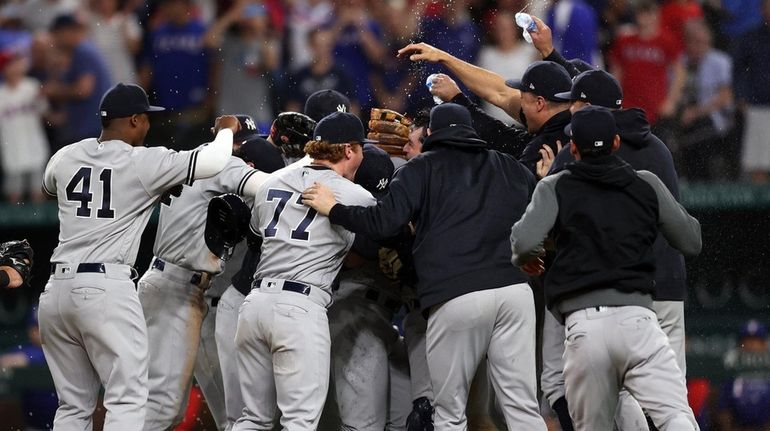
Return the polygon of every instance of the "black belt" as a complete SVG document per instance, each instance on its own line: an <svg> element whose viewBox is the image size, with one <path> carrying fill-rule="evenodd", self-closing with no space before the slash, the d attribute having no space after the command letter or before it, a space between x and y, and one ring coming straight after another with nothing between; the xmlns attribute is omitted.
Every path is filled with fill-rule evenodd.
<svg viewBox="0 0 770 431"><path fill-rule="evenodd" d="M282 290L287 291L298 293L309 296L311 288L311 286L302 283L286 280L283 283ZM254 288L260 288L261 284L263 280L259 279L255 281Z"/></svg>
<svg viewBox="0 0 770 431"><path fill-rule="evenodd" d="M105 266L103 263L82 263L77 265L75 272L78 273L106 273ZM56 270L56 266L59 263L51 263L51 269L50 274L53 275Z"/></svg>
<svg viewBox="0 0 770 431"><path fill-rule="evenodd" d="M208 285L212 277L208 273L198 272L194 272L190 280L190 283L197 286L201 285L205 278L205 284ZM164 271L166 263L158 258L154 258L152 265L152 268L156 269L162 272Z"/></svg>

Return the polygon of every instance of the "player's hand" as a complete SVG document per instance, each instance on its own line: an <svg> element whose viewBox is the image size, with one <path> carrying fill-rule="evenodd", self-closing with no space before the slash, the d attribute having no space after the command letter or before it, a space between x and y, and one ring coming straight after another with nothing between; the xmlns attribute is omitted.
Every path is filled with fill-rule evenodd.
<svg viewBox="0 0 770 431"><path fill-rule="evenodd" d="M24 281L22 276L17 270L12 267L8 266L0 266L0 270L5 271L9 278L9 283L7 288L17 288L23 285Z"/></svg>
<svg viewBox="0 0 770 431"><path fill-rule="evenodd" d="M455 81L447 75L443 74L439 74L433 79L433 84L430 90L431 94L438 97L445 102L451 100L456 96L462 92Z"/></svg>
<svg viewBox="0 0 770 431"><path fill-rule="evenodd" d="M225 115L216 118L215 124L212 132L216 135L219 131L225 128L229 128L235 133L241 130L240 123L236 117L232 115Z"/></svg>
<svg viewBox="0 0 770 431"><path fill-rule="evenodd" d="M521 265L521 270L526 274L530 276L538 276L544 272L544 261L539 257L534 259L533 259L528 262L522 266Z"/></svg>
<svg viewBox="0 0 770 431"><path fill-rule="evenodd" d="M314 185L306 189L302 194L302 203L314 209L323 216L328 216L331 210L337 203L333 191L329 188L317 182Z"/></svg>
<svg viewBox="0 0 770 431"><path fill-rule="evenodd" d="M552 53L554 49L553 45L552 32L549 26L539 18L537 16L531 15L537 26L537 31L531 32L530 35L532 39L533 45L539 52L543 58L545 58Z"/></svg>
<svg viewBox="0 0 770 431"><path fill-rule="evenodd" d="M540 179L544 178L549 172L555 158L555 154L549 145L543 145L539 152L541 156L541 160L538 161L536 165L536 172L539 180ZM562 146L561 142L557 140L557 154L562 150Z"/></svg>
<svg viewBox="0 0 770 431"><path fill-rule="evenodd" d="M412 61L426 61L434 63L440 62L442 60L448 55L447 53L426 43L418 43L414 44L410 44L398 50L397 55L400 59L407 56Z"/></svg>

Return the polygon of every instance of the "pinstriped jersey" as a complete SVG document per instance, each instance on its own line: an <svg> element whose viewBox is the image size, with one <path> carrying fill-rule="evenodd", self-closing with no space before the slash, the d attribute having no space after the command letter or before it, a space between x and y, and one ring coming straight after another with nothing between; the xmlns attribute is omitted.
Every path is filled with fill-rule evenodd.
<svg viewBox="0 0 770 431"><path fill-rule="evenodd" d="M218 273L224 270L224 261L210 252L205 242L204 234L209 201L214 197L226 193L242 195L246 182L258 171L250 167L241 158L231 157L224 169L216 175L210 178L195 180L190 184L179 185L169 190L162 197L159 223L153 250L155 255L163 260L191 270ZM247 197L246 202L251 206L254 197Z"/></svg>
<svg viewBox="0 0 770 431"><path fill-rule="evenodd" d="M178 152L161 147L135 147L118 140L100 142L94 137L63 147L50 159L45 171L43 183L44 191L58 199L58 215L60 222L59 244L54 251L51 261L68 263L89 262L101 262L134 265L142 233L149 219L154 203L166 189L181 184L191 182L198 151L184 151Z"/></svg>
<svg viewBox="0 0 770 431"><path fill-rule="evenodd" d="M253 231L259 233L263 239L260 261L254 279L275 278L297 281L321 288L331 295L331 285L341 267L343 259L353 243L354 234L337 225L331 224L328 218L317 214L314 210L300 202L301 192L317 181L332 189L338 202L346 205L363 206L373 206L377 202L369 192L326 167L306 166L301 168L278 170L257 192L250 226Z"/></svg>

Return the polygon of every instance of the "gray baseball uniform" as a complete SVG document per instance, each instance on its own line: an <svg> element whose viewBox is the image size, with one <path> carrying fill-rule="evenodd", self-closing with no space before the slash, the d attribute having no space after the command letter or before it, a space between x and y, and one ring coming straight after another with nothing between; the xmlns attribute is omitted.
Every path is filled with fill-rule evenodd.
<svg viewBox="0 0 770 431"><path fill-rule="evenodd" d="M694 430L698 428L692 412L687 403L685 383L681 369L653 310L651 296L635 290L630 293L616 289L605 288L597 291L587 290L551 305L558 315L565 315L565 339L564 368L565 390L571 416L577 430L611 429L620 391L624 386L648 413L660 430ZM571 171L564 171L545 178L538 185L526 213L512 229L513 257L515 263L523 262L522 258L540 250L543 239L557 222L568 223L560 219L560 194L565 190L557 187L559 180ZM675 200L657 176L647 171L639 171L636 176L651 187L657 200L657 214L651 219L657 222L661 232L673 247L692 253L700 251L700 226ZM601 226L616 235L621 235L624 231L605 226L609 221L603 220ZM611 197L624 197L625 190L616 186ZM634 241L625 236L617 239L626 247ZM578 232L582 226L569 225L573 232ZM638 181L633 175L623 174L632 181ZM583 220L591 220L582 212ZM565 211L577 211L569 207Z"/></svg>
<svg viewBox="0 0 770 431"><path fill-rule="evenodd" d="M377 261L367 261L363 266L341 272L339 289L334 293L334 303L329 309L329 323L332 345L331 368L333 389L341 425L345 430L384 430L389 422L390 357L400 337L391 324L392 315L401 305L400 298L395 294L389 280L382 274ZM407 413L411 410L411 399L407 399ZM405 422L393 425L404 426Z"/></svg>
<svg viewBox="0 0 770 431"><path fill-rule="evenodd" d="M354 235L340 227L331 225L327 217L318 217L315 211L301 204L301 192L317 181L329 185L340 202L356 205L370 206L377 203L370 193L327 168L315 165L299 169L287 169L273 174L256 195L251 228L263 237L261 259L255 275L255 287L242 304L236 334L238 353L238 368L245 405L242 416L232 429L272 429L277 405L282 415L280 420L284 429L294 430L316 429L328 390L330 363L330 337L326 308L331 304L331 286L353 241Z"/></svg>
<svg viewBox="0 0 770 431"><path fill-rule="evenodd" d="M254 170L237 157L231 157L224 169L213 177L169 190L163 197L154 249L155 256L148 270L139 281L139 297L146 321L150 348L149 373L149 393L145 431L166 429L181 422L190 392L193 372L199 347L202 322L207 310L203 295L212 277L224 270L224 261L209 251L204 239L208 202L214 197L224 193L247 194L246 190L255 191L268 174Z"/></svg>
<svg viewBox="0 0 770 431"><path fill-rule="evenodd" d="M104 403L107 410L105 429L140 430L144 424L147 395L147 359L148 351L147 332L142 311L132 279L136 274L133 268L141 236L156 200L167 188L191 182L195 175L195 162L199 152L177 152L162 148L133 147L121 141L100 142L96 139L87 139L60 149L47 164L43 184L45 191L58 199L60 227L59 244L52 255L52 274L40 298L39 318L43 347L60 402L54 425L57 430L87 430L92 428L92 414L96 406L100 383L105 386Z"/></svg>

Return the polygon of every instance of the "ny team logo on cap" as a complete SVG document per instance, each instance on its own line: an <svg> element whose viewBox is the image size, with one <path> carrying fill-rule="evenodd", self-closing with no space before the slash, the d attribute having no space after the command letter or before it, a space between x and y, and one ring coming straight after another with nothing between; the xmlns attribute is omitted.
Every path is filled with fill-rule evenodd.
<svg viewBox="0 0 770 431"><path fill-rule="evenodd" d="M379 191L385 190L389 182L389 179L387 178L381 178L376 186L377 190L381 190Z"/></svg>
<svg viewBox="0 0 770 431"><path fill-rule="evenodd" d="M253 119L251 118L247 118L244 122L248 130L256 130L257 128L255 123Z"/></svg>

